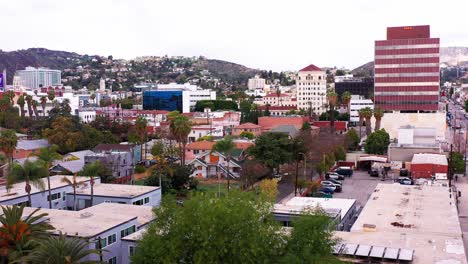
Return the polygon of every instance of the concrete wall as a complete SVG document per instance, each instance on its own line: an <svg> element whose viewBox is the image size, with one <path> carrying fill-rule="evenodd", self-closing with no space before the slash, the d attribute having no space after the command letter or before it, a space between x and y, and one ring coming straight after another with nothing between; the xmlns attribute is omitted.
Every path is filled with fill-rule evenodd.
<svg viewBox="0 0 468 264"><path fill-rule="evenodd" d="M394 161L411 162L412 159L414 154L423 153L440 153L440 149L433 147L435 148L426 147L428 148L416 147L397 147L389 146L388 151L388 157L389 161Z"/></svg>
<svg viewBox="0 0 468 264"><path fill-rule="evenodd" d="M381 128L384 128L390 135L390 139L398 138L398 129L403 126L410 125L416 127L432 127L436 128L436 136L441 139L445 139L446 120L445 113L438 112L436 113L385 113L381 121ZM375 120L373 117L371 122L373 129L375 126Z"/></svg>

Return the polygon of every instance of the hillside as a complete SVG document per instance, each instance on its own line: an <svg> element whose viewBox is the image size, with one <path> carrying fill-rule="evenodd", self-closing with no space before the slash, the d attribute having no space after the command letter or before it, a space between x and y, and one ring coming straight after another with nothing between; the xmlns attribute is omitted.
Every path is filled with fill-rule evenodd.
<svg viewBox="0 0 468 264"><path fill-rule="evenodd" d="M43 67L62 70L62 78L68 80L63 83L77 89L85 86L94 90L98 85L100 77L106 79L106 85L125 90L129 89L135 84L141 82L153 82L157 81L165 83L174 82L182 83L188 81L199 84L204 88L211 88L230 89L239 86L244 87L249 78L261 72L238 64L220 60L207 59L203 57L184 57L150 56L127 61L115 59L111 56L83 55L72 52L50 50L43 48L29 48L31 49L6 52L0 50L0 70L7 69L7 83L11 84L15 70L23 69L28 66Z"/></svg>

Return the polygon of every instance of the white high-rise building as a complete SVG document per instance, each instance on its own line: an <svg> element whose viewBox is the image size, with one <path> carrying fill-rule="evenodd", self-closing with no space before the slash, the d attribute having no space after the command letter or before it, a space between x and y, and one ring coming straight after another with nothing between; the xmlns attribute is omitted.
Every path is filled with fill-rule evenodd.
<svg viewBox="0 0 468 264"><path fill-rule="evenodd" d="M61 85L61 70L54 70L46 68L42 68L26 67L26 70L20 70L16 71L16 75L19 76L22 85L28 88L35 89L42 87L57 86Z"/></svg>
<svg viewBox="0 0 468 264"><path fill-rule="evenodd" d="M99 90L102 92L104 92L106 87L105 86L105 82L104 78L102 78L100 79L99 88L100 86Z"/></svg>
<svg viewBox="0 0 468 264"><path fill-rule="evenodd" d="M359 95L351 95L350 103L349 106L350 118L350 122L358 123L359 121L359 110L368 107L372 109L374 109L374 105L373 101L369 99L365 99L365 98Z"/></svg>
<svg viewBox="0 0 468 264"><path fill-rule="evenodd" d="M302 109L307 110L311 108L313 112L319 115L326 111L325 105L326 103L326 73L318 67L312 64L298 71L298 76L296 81L297 87L297 97L298 109Z"/></svg>

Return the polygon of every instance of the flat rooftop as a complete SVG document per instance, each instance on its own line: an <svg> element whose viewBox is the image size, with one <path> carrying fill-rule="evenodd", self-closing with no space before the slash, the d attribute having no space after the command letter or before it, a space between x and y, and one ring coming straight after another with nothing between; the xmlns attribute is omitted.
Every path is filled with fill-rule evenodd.
<svg viewBox="0 0 468 264"><path fill-rule="evenodd" d="M121 239L127 241L135 242L141 239L141 238L146 230L147 229L143 228Z"/></svg>
<svg viewBox="0 0 468 264"><path fill-rule="evenodd" d="M96 236L119 225L120 225L132 220L136 220L137 216L132 216L128 214L111 214L104 212L95 212L73 211L41 208L37 213L45 213L49 214L45 218L49 219L49 223L57 229L53 232L57 234L60 232L65 233L69 236L73 236L87 238L91 238ZM25 216L37 208L25 207L24 211Z"/></svg>
<svg viewBox="0 0 468 264"><path fill-rule="evenodd" d="M145 225L151 222L154 218L153 211L153 207L149 206L124 204L114 203L102 203L97 205L80 210L79 212L88 212L94 214L101 214L112 215L117 214L129 216L137 216L138 227Z"/></svg>
<svg viewBox="0 0 468 264"><path fill-rule="evenodd" d="M357 201L354 199L328 198L304 197L294 197L284 203L274 205L274 213L293 214L297 214L309 210L313 210L318 207L322 208L326 211L330 209L339 209L341 216L342 220Z"/></svg>
<svg viewBox="0 0 468 264"><path fill-rule="evenodd" d="M21 183L14 184L11 189L7 192L6 186L0 186L0 203L9 200L14 199L28 195L25 190L26 182L19 182ZM52 189L68 186L69 184L62 182L62 178L66 177L72 180L72 176L56 175L50 177L51 185ZM77 181L85 182L89 184L90 178L88 177L77 177ZM31 184L31 194L43 192ZM42 180L47 190L47 178L42 179Z"/></svg>
<svg viewBox="0 0 468 264"><path fill-rule="evenodd" d="M94 196L115 197L126 198L130 199L159 189L159 187L146 186L136 185L112 184L106 184L100 183L94 185ZM90 195L91 189L88 185L77 189L76 193L79 195Z"/></svg>
<svg viewBox="0 0 468 264"><path fill-rule="evenodd" d="M350 232L336 232L336 236L343 239L347 243L384 247L414 249L414 259L412 263L467 263L462 238L461 230L454 198L450 196L449 187L438 185L431 186L426 184L418 186L409 186L397 184L378 184L352 228Z"/></svg>

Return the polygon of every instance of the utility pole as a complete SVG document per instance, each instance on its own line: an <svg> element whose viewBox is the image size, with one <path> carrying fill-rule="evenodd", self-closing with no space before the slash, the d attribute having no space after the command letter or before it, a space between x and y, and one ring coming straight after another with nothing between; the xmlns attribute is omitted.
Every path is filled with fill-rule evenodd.
<svg viewBox="0 0 468 264"><path fill-rule="evenodd" d="M295 178L295 196L297 196L298 180L298 165L299 163L297 159L296 162L296 171L295 175L296 173Z"/></svg>
<svg viewBox="0 0 468 264"><path fill-rule="evenodd" d="M448 172L449 186L451 189L452 185L452 174L453 171L452 164L453 166L452 162L452 158L453 144L450 145L449 161Z"/></svg>

